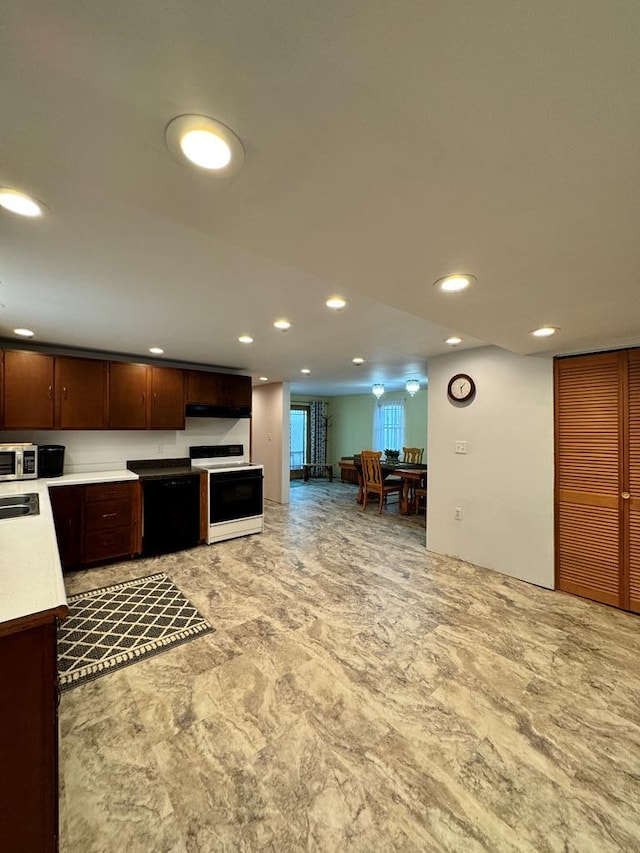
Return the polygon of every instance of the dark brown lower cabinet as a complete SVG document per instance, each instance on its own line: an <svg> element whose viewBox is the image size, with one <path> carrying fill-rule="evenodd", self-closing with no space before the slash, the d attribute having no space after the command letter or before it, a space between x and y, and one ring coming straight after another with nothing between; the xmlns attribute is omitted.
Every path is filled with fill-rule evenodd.
<svg viewBox="0 0 640 853"><path fill-rule="evenodd" d="M556 585L557 589L640 613L640 350L632 349L557 359L555 363Z"/></svg>
<svg viewBox="0 0 640 853"><path fill-rule="evenodd" d="M0 847L4 853L52 853L58 849L58 699L56 645L56 612L37 614L38 625L28 617L0 628L0 671L3 675L0 695Z"/></svg>
<svg viewBox="0 0 640 853"><path fill-rule="evenodd" d="M134 555L141 552L141 490L139 481L126 481L112 483L69 486L53 486L49 489L60 556L63 570Z"/></svg>

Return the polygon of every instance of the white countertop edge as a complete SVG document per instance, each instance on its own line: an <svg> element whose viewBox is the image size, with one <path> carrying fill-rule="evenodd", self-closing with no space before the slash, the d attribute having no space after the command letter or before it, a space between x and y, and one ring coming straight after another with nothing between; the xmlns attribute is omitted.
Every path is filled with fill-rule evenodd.
<svg viewBox="0 0 640 853"><path fill-rule="evenodd" d="M134 481L139 479L139 475L127 469L117 469L119 470L68 473L61 476L44 480L47 486L51 488L58 486L80 485L121 481Z"/></svg>

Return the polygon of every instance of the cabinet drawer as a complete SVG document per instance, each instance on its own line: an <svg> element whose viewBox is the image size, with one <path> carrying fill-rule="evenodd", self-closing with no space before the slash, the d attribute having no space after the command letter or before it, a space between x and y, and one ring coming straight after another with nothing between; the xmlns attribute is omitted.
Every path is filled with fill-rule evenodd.
<svg viewBox="0 0 640 853"><path fill-rule="evenodd" d="M115 482L113 483L108 483L89 485L85 487L85 501L88 503L95 501L109 500L119 498L131 498L133 492L132 490L133 482Z"/></svg>
<svg viewBox="0 0 640 853"><path fill-rule="evenodd" d="M131 524L132 518L132 502L130 497L125 497L109 500L95 501L87 504L85 510L85 531L88 532Z"/></svg>
<svg viewBox="0 0 640 853"><path fill-rule="evenodd" d="M84 539L83 563L88 563L128 555L132 550L132 534L130 526L126 526L86 533Z"/></svg>

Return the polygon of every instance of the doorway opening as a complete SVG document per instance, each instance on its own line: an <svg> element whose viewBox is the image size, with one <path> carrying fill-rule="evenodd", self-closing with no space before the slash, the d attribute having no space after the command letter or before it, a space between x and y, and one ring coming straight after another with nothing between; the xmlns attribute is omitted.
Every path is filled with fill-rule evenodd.
<svg viewBox="0 0 640 853"><path fill-rule="evenodd" d="M290 479L303 479L303 463L309 459L310 454L309 405L292 404L290 414Z"/></svg>

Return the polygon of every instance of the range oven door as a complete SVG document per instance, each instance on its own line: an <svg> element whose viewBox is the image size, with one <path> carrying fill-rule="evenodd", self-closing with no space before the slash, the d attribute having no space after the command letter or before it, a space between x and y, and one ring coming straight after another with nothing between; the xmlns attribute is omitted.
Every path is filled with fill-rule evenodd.
<svg viewBox="0 0 640 853"><path fill-rule="evenodd" d="M240 471L209 472L209 521L210 525L259 516L263 516L263 469L249 469Z"/></svg>

